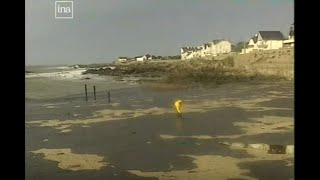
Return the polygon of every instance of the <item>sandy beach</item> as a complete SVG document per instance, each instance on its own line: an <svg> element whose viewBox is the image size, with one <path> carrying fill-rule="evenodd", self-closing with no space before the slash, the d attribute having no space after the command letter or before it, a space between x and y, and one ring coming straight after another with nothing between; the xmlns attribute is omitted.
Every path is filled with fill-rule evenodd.
<svg viewBox="0 0 320 180"><path fill-rule="evenodd" d="M224 84L210 88L200 88L159 90L142 87L135 83L118 81L111 77L105 76L81 75L82 69L70 70L72 71L27 74L26 80L26 179L75 179L79 180L90 179L195 179L294 179L294 163L292 149L294 145L293 90L293 81L254 81ZM91 88L89 95L89 101L85 102L83 85L97 86L97 100L94 102ZM176 115L172 106L172 102L177 99L182 99L184 103L182 118ZM283 152L270 152L275 144L285 148ZM107 91L111 91L111 103L107 101Z"/></svg>

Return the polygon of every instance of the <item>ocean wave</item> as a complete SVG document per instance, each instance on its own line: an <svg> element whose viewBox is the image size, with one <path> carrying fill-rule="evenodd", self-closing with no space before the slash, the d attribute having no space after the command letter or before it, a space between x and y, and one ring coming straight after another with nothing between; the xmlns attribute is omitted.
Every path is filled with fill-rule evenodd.
<svg viewBox="0 0 320 180"><path fill-rule="evenodd" d="M87 70L85 69L78 69L74 70L66 71L55 72L37 73L29 73L25 75L25 78L46 78L63 79L81 79L86 77L86 76L81 74L85 71Z"/></svg>

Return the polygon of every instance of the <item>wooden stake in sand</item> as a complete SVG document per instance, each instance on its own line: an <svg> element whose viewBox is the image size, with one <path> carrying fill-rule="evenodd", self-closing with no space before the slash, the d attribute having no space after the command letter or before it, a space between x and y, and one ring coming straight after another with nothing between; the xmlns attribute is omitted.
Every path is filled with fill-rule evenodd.
<svg viewBox="0 0 320 180"><path fill-rule="evenodd" d="M93 86L94 94L94 100L96 100L96 90L95 86Z"/></svg>
<svg viewBox="0 0 320 180"><path fill-rule="evenodd" d="M86 101L88 101L87 92L87 85L85 83L85 93Z"/></svg>

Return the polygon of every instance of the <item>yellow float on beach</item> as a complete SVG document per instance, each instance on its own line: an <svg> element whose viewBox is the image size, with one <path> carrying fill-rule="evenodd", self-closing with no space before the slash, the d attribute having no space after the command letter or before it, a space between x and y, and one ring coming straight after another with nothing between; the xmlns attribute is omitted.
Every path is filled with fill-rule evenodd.
<svg viewBox="0 0 320 180"><path fill-rule="evenodd" d="M177 113L181 114L182 102L182 100L178 100L176 101L175 101L174 105L175 109L177 112Z"/></svg>

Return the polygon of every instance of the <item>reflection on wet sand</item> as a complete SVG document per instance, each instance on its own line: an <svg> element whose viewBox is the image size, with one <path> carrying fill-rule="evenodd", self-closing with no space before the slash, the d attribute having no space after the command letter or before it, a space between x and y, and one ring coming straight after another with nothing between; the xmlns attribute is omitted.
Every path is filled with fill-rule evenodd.
<svg viewBox="0 0 320 180"><path fill-rule="evenodd" d="M183 132L183 118L181 114L177 115L177 116L175 120L176 127L178 134L181 134L182 136Z"/></svg>
<svg viewBox="0 0 320 180"><path fill-rule="evenodd" d="M44 138L51 139L42 147L36 143L27 145L27 149L36 154L44 154L44 159L58 162L60 168L73 171L93 169L97 172L107 174L108 165L107 160L123 171L142 177L156 177L160 179L225 179L232 178L253 179L262 178L251 174L253 168L241 168L240 163L255 163L259 161L288 161L288 167L281 166L279 172L286 168L290 169L295 164L292 160L294 145L286 146L286 153L283 153L284 149L279 146L268 146L270 153L260 144L248 144L248 149L237 137L246 140L248 136L257 136L264 132L264 137L270 134L291 133L294 127L293 119L291 115L292 108L284 99L284 95L280 93L274 93L267 94L268 90L264 90L255 94L251 92L233 92L237 95L224 94L228 89L214 90L212 97L204 93L197 93L206 97L202 99L187 94L183 97L186 104L181 114L176 114L170 105L172 99L167 98L168 94L159 94L158 99L153 100L155 95L143 94L145 98L135 97L136 101L125 104L119 100L115 106L108 104L105 109L97 109L98 106L90 106L91 110L94 109L94 114L85 117L86 108L82 111L71 113L75 116L64 118L55 118L45 117L46 120L32 119L26 122L28 130L28 138L35 142L34 137L41 136L41 144ZM68 109L63 105L55 105L60 108L54 109L41 108L47 111L60 110L65 113L79 109L80 105L72 104L73 109ZM171 162L178 161L181 156L191 158L170 166L170 171L166 170ZM222 138L231 141L229 146L223 146L217 142ZM50 127L57 129L48 133ZM65 144L69 145L70 150L66 150ZM81 108L89 106L81 104ZM84 116L76 116L77 112ZM289 94L287 99L293 98ZM253 91L252 87L246 89ZM258 90L254 86L254 92ZM149 160L140 160L144 158Z"/></svg>

